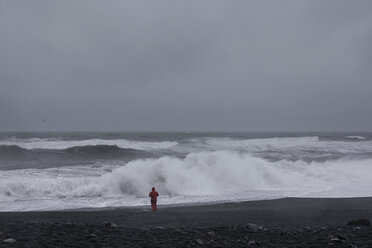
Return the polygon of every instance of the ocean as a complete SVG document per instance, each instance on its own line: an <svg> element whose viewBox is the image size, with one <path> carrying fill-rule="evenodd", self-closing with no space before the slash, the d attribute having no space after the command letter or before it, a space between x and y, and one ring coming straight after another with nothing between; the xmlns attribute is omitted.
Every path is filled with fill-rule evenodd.
<svg viewBox="0 0 372 248"><path fill-rule="evenodd" d="M0 211L39 211L96 208L145 206L149 205L148 193L154 185L160 195L158 202L161 205L184 205L205 204L217 202L233 202L291 197L363 197L372 196L372 133L187 133L131 133L98 132L94 133L0 133Z"/></svg>

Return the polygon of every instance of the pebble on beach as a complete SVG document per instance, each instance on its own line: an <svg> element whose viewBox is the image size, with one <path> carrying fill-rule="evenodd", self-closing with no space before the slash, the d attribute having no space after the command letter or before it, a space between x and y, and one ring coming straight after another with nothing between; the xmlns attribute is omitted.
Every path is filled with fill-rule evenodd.
<svg viewBox="0 0 372 248"><path fill-rule="evenodd" d="M16 241L16 240L12 238L7 238L9 239L6 239L2 242L7 243L15 243Z"/></svg>

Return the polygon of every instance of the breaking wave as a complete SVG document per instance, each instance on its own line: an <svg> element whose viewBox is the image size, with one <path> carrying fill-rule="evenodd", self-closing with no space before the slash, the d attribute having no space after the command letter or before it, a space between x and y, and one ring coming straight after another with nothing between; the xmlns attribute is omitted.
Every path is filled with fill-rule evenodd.
<svg viewBox="0 0 372 248"><path fill-rule="evenodd" d="M240 140L229 138L209 138L204 142L211 147L218 149L222 149L231 150L229 149L243 150L253 152L259 152L278 151L285 155L288 152L301 154L305 151L319 154L330 153L338 153L342 154L372 152L372 140L361 140L360 136L352 136L356 139L358 139L362 141L348 142L336 140L320 140L318 136L314 136L312 137L282 137L274 138L248 139Z"/></svg>
<svg viewBox="0 0 372 248"><path fill-rule="evenodd" d="M127 148L139 150L144 150L165 149L174 146L178 144L177 142L165 141L160 142L142 141L134 141L123 139L112 140L98 139L76 140L66 140L51 138L44 139L38 138L33 138L29 139L9 139L0 141L0 146L18 146L25 149L50 149L61 150L69 148L77 147L92 146L116 146L120 148Z"/></svg>
<svg viewBox="0 0 372 248"><path fill-rule="evenodd" d="M321 162L289 161L285 160L272 162L243 153L228 151L191 153L183 159L168 156L157 159L147 159L135 160L102 175L90 175L83 171L75 172L73 167L70 172L62 176L61 171L55 171L56 169L9 171L3 173L0 179L0 199L4 201L8 198L25 200L48 197L52 199L59 198L67 198L71 201L77 201L77 207L89 207L87 201L80 200L87 197L97 199L93 205L113 197L124 198L131 197L130 205L142 204L152 186L156 186L162 197L167 197L167 202L172 204L177 197L182 197L188 201L194 197L204 197L195 201L211 201L217 199L242 199L245 193L255 192L257 198L266 198L259 192L270 192L271 197L300 196L317 196L336 197L359 196L372 196L372 160L340 160ZM119 205L129 204L124 201Z"/></svg>
<svg viewBox="0 0 372 248"><path fill-rule="evenodd" d="M2 145L0 148L0 152L1 158L5 158L9 157L13 159L17 156L17 158L36 156L37 155L41 157L44 156L51 156L53 155L58 157L65 156L66 159L68 156L89 157L98 157L113 156L117 155L122 156L126 156L139 154L143 154L145 152L132 149L128 149L120 148L115 145L95 145L70 147L65 149L58 150L50 149L34 149L30 150L14 145L7 146Z"/></svg>
<svg viewBox="0 0 372 248"><path fill-rule="evenodd" d="M347 136L344 138L348 139L355 140L363 140L367 139L363 136Z"/></svg>
<svg viewBox="0 0 372 248"><path fill-rule="evenodd" d="M121 163L129 161L133 159L142 158L152 156L151 152L139 150L119 148L118 146L98 145L94 146L72 147L65 149L58 150L50 149L34 149L30 150L22 148L18 146L0 146L0 170L12 170L19 171L20 169L35 168L41 169L68 166L87 164L93 164L100 163L100 161L120 161Z"/></svg>

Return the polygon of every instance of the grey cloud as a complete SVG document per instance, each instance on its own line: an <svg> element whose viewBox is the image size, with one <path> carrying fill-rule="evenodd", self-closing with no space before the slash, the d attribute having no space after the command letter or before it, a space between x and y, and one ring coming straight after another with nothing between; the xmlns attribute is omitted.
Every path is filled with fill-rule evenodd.
<svg viewBox="0 0 372 248"><path fill-rule="evenodd" d="M0 1L0 130L166 130L224 130L228 131L333 130L371 130L372 119L370 111L372 104L371 92L372 32L371 1L354 1L97 1ZM46 124L39 124L42 118L48 119Z"/></svg>

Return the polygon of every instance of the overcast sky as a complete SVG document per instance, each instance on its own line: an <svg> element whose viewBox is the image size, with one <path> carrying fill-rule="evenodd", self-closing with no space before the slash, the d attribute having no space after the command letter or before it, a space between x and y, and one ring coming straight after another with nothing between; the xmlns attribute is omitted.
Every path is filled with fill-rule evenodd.
<svg viewBox="0 0 372 248"><path fill-rule="evenodd" d="M372 131L372 1L315 0L303 1L230 1L203 0L167 1L75 1L12 1L0 0L0 131L112 131L339 131Z"/></svg>

